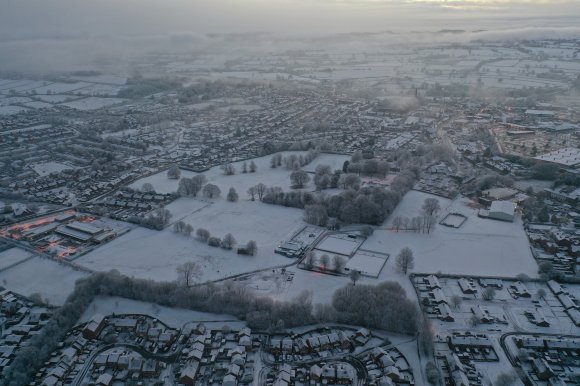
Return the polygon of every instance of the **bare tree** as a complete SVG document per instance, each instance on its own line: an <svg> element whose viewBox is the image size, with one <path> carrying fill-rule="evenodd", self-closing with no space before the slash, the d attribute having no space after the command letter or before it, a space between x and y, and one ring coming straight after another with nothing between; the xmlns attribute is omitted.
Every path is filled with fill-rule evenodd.
<svg viewBox="0 0 580 386"><path fill-rule="evenodd" d="M238 201L238 195L236 191L233 187L231 187L227 195L227 200L231 202L235 202Z"/></svg>
<svg viewBox="0 0 580 386"><path fill-rule="evenodd" d="M422 208L423 213L427 216L431 217L435 217L440 210L441 208L438 200L434 198L426 198L424 202Z"/></svg>
<svg viewBox="0 0 580 386"><path fill-rule="evenodd" d="M255 197L258 192L257 193L257 188L254 186L253 186L249 188L247 192L251 197L251 201L255 201Z"/></svg>
<svg viewBox="0 0 580 386"><path fill-rule="evenodd" d="M173 228L174 232L179 233L183 233L184 229L186 224L182 221L178 221L173 224Z"/></svg>
<svg viewBox="0 0 580 386"><path fill-rule="evenodd" d="M176 269L178 276L178 282L185 287L191 287L195 280L201 278L202 274L202 269L197 263L193 262L187 262L178 266Z"/></svg>
<svg viewBox="0 0 580 386"><path fill-rule="evenodd" d="M256 241L252 240L251 240L247 243L246 248L249 254L253 256L254 255L257 253L258 247Z"/></svg>
<svg viewBox="0 0 580 386"><path fill-rule="evenodd" d="M247 173L248 171L247 164L248 163L244 161L242 165L242 173Z"/></svg>
<svg viewBox="0 0 580 386"><path fill-rule="evenodd" d="M393 226L397 232L398 232L402 224L402 218L400 216L396 216L393 220Z"/></svg>
<svg viewBox="0 0 580 386"><path fill-rule="evenodd" d="M186 224L183 229L182 232L184 234L188 236L190 236L193 231L194 228L193 227L191 224Z"/></svg>
<svg viewBox="0 0 580 386"><path fill-rule="evenodd" d="M401 227L407 230L409 229L410 221L408 217L403 217L401 223Z"/></svg>
<svg viewBox="0 0 580 386"><path fill-rule="evenodd" d="M496 292L494 288L492 287L486 287L482 294L482 298L487 301L490 301L494 299L496 294Z"/></svg>
<svg viewBox="0 0 580 386"><path fill-rule="evenodd" d="M433 227L436 223L436 218L433 216L428 216L426 215L422 217L422 221L423 227L425 232L430 233L430 232L433 228Z"/></svg>
<svg viewBox="0 0 580 386"><path fill-rule="evenodd" d="M259 183L259 184L255 186L256 192L260 201L262 201L265 193L267 189L267 187L265 184L261 183Z"/></svg>
<svg viewBox="0 0 580 386"><path fill-rule="evenodd" d="M210 232L207 230L202 228L198 228L196 232L197 237L202 241L205 242L210 238Z"/></svg>
<svg viewBox="0 0 580 386"><path fill-rule="evenodd" d="M360 278L361 274L360 271L356 270L351 270L349 274L350 279L353 283L353 285L356 285L356 283Z"/></svg>
<svg viewBox="0 0 580 386"><path fill-rule="evenodd" d="M334 256L333 257L332 262L334 271L339 272L341 272L345 265L345 261L344 260L341 256L336 255Z"/></svg>
<svg viewBox="0 0 580 386"><path fill-rule="evenodd" d="M257 169L257 166L253 160L250 162L250 166L249 169L250 173L255 173Z"/></svg>
<svg viewBox="0 0 580 386"><path fill-rule="evenodd" d="M225 175L234 175L235 173L235 168L233 164L231 163L226 163L221 166L221 168L223 171Z"/></svg>
<svg viewBox="0 0 580 386"><path fill-rule="evenodd" d="M226 234L221 242L221 247L225 249L232 249L236 241L232 234L231 233L227 233L229 234Z"/></svg>
<svg viewBox="0 0 580 386"><path fill-rule="evenodd" d="M453 295L450 299L451 304L453 308L458 309L462 302L462 301L461 297L457 295Z"/></svg>
<svg viewBox="0 0 580 386"><path fill-rule="evenodd" d="M414 258L412 250L410 248L404 247L400 252L396 259L396 264L399 270L405 274L407 274L408 270L414 268Z"/></svg>
<svg viewBox="0 0 580 386"><path fill-rule="evenodd" d="M178 193L183 196L191 196L196 197L202 188L206 181L206 177L202 174L195 176L191 178L182 178L179 182Z"/></svg>

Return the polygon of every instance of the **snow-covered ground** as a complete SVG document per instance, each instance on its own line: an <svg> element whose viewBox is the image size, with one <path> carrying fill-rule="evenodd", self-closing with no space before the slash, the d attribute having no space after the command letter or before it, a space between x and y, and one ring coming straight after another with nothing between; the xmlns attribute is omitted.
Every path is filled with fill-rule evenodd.
<svg viewBox="0 0 580 386"><path fill-rule="evenodd" d="M88 98L81 99L61 104L62 106L66 106L78 110L94 110L113 105L121 103L125 101L125 99L117 98L88 97Z"/></svg>
<svg viewBox="0 0 580 386"><path fill-rule="evenodd" d="M342 170L344 162L351 159L351 156L339 154L332 154L324 153L321 154L309 164L304 167L304 170L308 172L315 172L317 165L326 165L330 166L332 171L337 170Z"/></svg>
<svg viewBox="0 0 580 386"><path fill-rule="evenodd" d="M75 281L87 275L55 261L44 258L36 257L32 259L0 273L0 282L2 286L14 292L21 294L25 296L29 296L34 293L39 293L43 299L47 299L52 305L60 305L64 304L67 297L74 289Z"/></svg>
<svg viewBox="0 0 580 386"><path fill-rule="evenodd" d="M224 314L213 314L177 308L170 308L150 303L127 299L118 297L97 296L85 311L79 320L79 324L89 321L97 313L102 315L119 314L146 314L154 316L171 327L176 328L181 328L188 323L193 323L202 322L210 328L220 328L225 324L234 329L239 329L245 327L245 322L239 320L233 316Z"/></svg>
<svg viewBox="0 0 580 386"><path fill-rule="evenodd" d="M210 183L217 185L222 192L220 198L214 199L182 197L166 207L173 214L172 223L181 220L193 226L194 230L205 228L213 235L221 238L230 232L241 246L253 239L258 243L258 254L252 257L238 255L233 251L210 247L194 238L175 234L170 226L162 232L139 228L132 231L78 259L77 263L95 270L117 269L126 275L161 280L176 280L176 267L188 261L197 261L203 268L202 281L213 280L228 276L264 268L288 264L293 261L274 253L274 249L283 241L288 239L303 226L303 210L264 204L258 201L251 201L247 193L249 187L262 183L268 186L278 186L290 191L290 171L282 167L270 168L270 156L254 159L258 170L254 173L241 173L242 162L233 163L237 174L226 177L218 166L204 173ZM137 181L130 186L140 189L144 183L151 183L158 193L176 192L179 181L168 179L165 171ZM240 198L238 202L228 202L225 198L230 187L235 187ZM344 156L329 155L328 160L337 159L341 168ZM182 171L181 177L191 177L197 173ZM305 152L284 152L283 157L293 153L299 155Z"/></svg>
<svg viewBox="0 0 580 386"><path fill-rule="evenodd" d="M28 110L28 109L23 107L17 106L0 106L0 115L12 115Z"/></svg>
<svg viewBox="0 0 580 386"><path fill-rule="evenodd" d="M405 197L387 221L385 228L379 229L363 244L362 248L385 253L395 256L405 247L412 248L415 258L415 272L434 273L439 271L451 274L513 276L523 272L531 277L537 276L537 265L531 254L528 242L520 218L511 223L477 217L477 211L467 206L465 200L457 199L453 202L437 197L443 210L441 216L448 212L460 212L468 217L465 223L458 229L436 225L434 230L429 234L390 230L392 219L398 216L409 217L419 216L424 199L435 196L411 190ZM394 266L396 259L389 259L387 266Z"/></svg>
<svg viewBox="0 0 580 386"><path fill-rule="evenodd" d="M70 99L74 99L79 97L72 97L68 95L52 94L38 94L33 96L35 98L48 103L59 103L64 102Z"/></svg>
<svg viewBox="0 0 580 386"><path fill-rule="evenodd" d="M256 173L241 173L243 162L237 162L233 163L236 170L236 174L229 176L225 176L219 166L214 167L203 173L206 177L209 183L217 185L225 197L230 187L234 187L238 193L241 200L245 200L249 198L246 192L252 186L262 183L268 186L277 186L282 188L286 191L291 189L290 175L292 171L287 169L282 166L273 169L270 166L271 155L254 159L257 169ZM152 184L156 192L161 193L168 193L177 191L179 181L167 178L167 172L162 172L136 181L130 185L132 188L139 189L147 182ZM186 177L190 178L198 173L181 170L181 178ZM300 155L306 152L283 152L283 157L293 154ZM305 187L306 190L313 190L313 184L311 180ZM317 158L310 164L315 164L319 158ZM248 168L251 161L246 161ZM322 154L318 157L323 157L327 154ZM308 165L304 168L306 169L311 165Z"/></svg>
<svg viewBox="0 0 580 386"><path fill-rule="evenodd" d="M41 176L45 176L51 174L49 173L58 172L69 169L73 169L75 168L62 163L54 162L45 162L47 163L42 163L31 165L32 169Z"/></svg>
<svg viewBox="0 0 580 386"><path fill-rule="evenodd" d="M27 258L31 256L30 252L17 248L11 248L0 253L0 269L4 269Z"/></svg>
<svg viewBox="0 0 580 386"><path fill-rule="evenodd" d="M172 221L182 220L194 226L194 231L201 227L209 230L211 234L221 238L230 232L240 244L244 245L251 240L256 240L259 252L254 256L240 256L233 250L226 250L209 246L193 237L189 237L173 233L171 226L161 232L142 228L137 228L113 241L79 258L76 262L91 269L105 271L116 269L125 274L131 276L170 281L177 279L176 267L188 261L195 261L201 265L203 270L201 281L213 280L228 276L274 266L288 264L293 261L274 253L274 248L282 241L287 239L303 225L302 210L264 204L259 202L243 201L232 203L222 198L211 200L181 198L167 207L173 214Z"/></svg>

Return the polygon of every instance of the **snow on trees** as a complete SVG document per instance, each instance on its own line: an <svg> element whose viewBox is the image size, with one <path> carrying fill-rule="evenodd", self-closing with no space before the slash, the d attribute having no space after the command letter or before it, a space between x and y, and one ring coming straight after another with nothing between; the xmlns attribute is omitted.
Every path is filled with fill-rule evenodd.
<svg viewBox="0 0 580 386"><path fill-rule="evenodd" d="M438 200L434 198L426 198L423 204L422 209L423 213L427 216L432 217L436 216L437 214L441 209L440 205Z"/></svg>
<svg viewBox="0 0 580 386"><path fill-rule="evenodd" d="M356 152L355 151L351 157L351 163L355 163L361 161L363 158L362 151L358 150Z"/></svg>
<svg viewBox="0 0 580 386"><path fill-rule="evenodd" d="M257 166L253 160L250 162L250 166L249 169L250 173L255 173L257 169Z"/></svg>
<svg viewBox="0 0 580 386"><path fill-rule="evenodd" d="M145 182L147 183L144 183L141 189L142 192L147 193L154 193L155 191L153 186L151 183Z"/></svg>
<svg viewBox="0 0 580 386"><path fill-rule="evenodd" d="M333 270L337 272L341 272L345 265L345 260L341 256L335 255L332 260L333 268Z"/></svg>
<svg viewBox="0 0 580 386"><path fill-rule="evenodd" d="M400 252L396 259L396 263L397 267L400 271L406 275L409 269L414 268L414 258L413 253L411 249L405 246Z"/></svg>
<svg viewBox="0 0 580 386"><path fill-rule="evenodd" d="M232 249L236 242L236 241L232 234L230 233L229 233L225 235L221 242L221 247L228 250Z"/></svg>
<svg viewBox="0 0 580 386"><path fill-rule="evenodd" d="M257 193L257 189L254 185L247 190L248 195L250 195L251 199L251 201L255 201L255 197Z"/></svg>
<svg viewBox="0 0 580 386"><path fill-rule="evenodd" d="M181 174L179 167L177 165L173 165L168 169L167 173L167 177L170 179L179 179Z"/></svg>
<svg viewBox="0 0 580 386"><path fill-rule="evenodd" d="M359 176L355 174L351 173L347 173L349 174L342 174L340 177L338 184L344 189L351 189L358 190L361 184L361 181Z"/></svg>
<svg viewBox="0 0 580 386"><path fill-rule="evenodd" d="M315 256L313 251L308 251L303 261L304 263L305 268L310 270L313 268L315 261Z"/></svg>
<svg viewBox="0 0 580 386"><path fill-rule="evenodd" d="M221 191L217 185L212 184L208 184L204 186L203 191L204 196L211 199L219 197L221 193Z"/></svg>
<svg viewBox="0 0 580 386"><path fill-rule="evenodd" d="M227 200L231 202L235 202L239 199L238 195L236 191L233 187L231 187L227 195Z"/></svg>
<svg viewBox="0 0 580 386"><path fill-rule="evenodd" d="M326 270L328 267L330 263L330 258L327 254L323 254L320 258L319 260L320 266L323 270Z"/></svg>
<svg viewBox="0 0 580 386"><path fill-rule="evenodd" d="M295 170L295 171L291 173L290 178L294 189L295 188L303 188L306 183L310 180L310 178L306 172L302 170Z"/></svg>
<svg viewBox="0 0 580 386"><path fill-rule="evenodd" d="M221 166L221 168L224 174L228 176L236 174L235 173L235 168L233 164L231 163L226 163Z"/></svg>
<svg viewBox="0 0 580 386"><path fill-rule="evenodd" d="M251 240L246 244L246 248L248 252L251 256L255 255L257 253L258 247L256 241L252 240Z"/></svg>
<svg viewBox="0 0 580 386"><path fill-rule="evenodd" d="M353 283L353 285L356 285L356 282L360 279L361 275L360 271L356 270L351 270L349 274L349 277L350 279Z"/></svg>
<svg viewBox="0 0 580 386"><path fill-rule="evenodd" d="M318 165L315 170L314 184L315 184L317 190L323 190L328 188L330 184L332 176L332 171L330 166L326 165Z"/></svg>
<svg viewBox="0 0 580 386"><path fill-rule="evenodd" d="M496 290L492 287L486 287L482 294L482 298L487 301L490 301L494 299L496 294Z"/></svg>
<svg viewBox="0 0 580 386"><path fill-rule="evenodd" d="M202 241L205 242L210 238L210 232L207 230L203 228L198 228L196 232L197 237Z"/></svg>
<svg viewBox="0 0 580 386"><path fill-rule="evenodd" d="M451 305L454 309L459 309L460 306L462 302L462 298L461 297L457 295L453 295L450 299Z"/></svg>
<svg viewBox="0 0 580 386"><path fill-rule="evenodd" d="M182 233L184 228L186 224L182 221L178 221L173 224L173 228L174 232L178 233Z"/></svg>
<svg viewBox="0 0 580 386"><path fill-rule="evenodd" d="M255 186L256 194L257 194L260 201L263 201L263 198L265 193L267 189L267 187L265 184L261 183L260 183Z"/></svg>
<svg viewBox="0 0 580 386"><path fill-rule="evenodd" d="M326 208L322 205L316 204L314 205L309 205L305 207L304 214L304 218L307 223L313 224L319 226L325 226L328 220L328 216Z"/></svg>
<svg viewBox="0 0 580 386"><path fill-rule="evenodd" d="M191 196L196 197L201 190L207 179L203 174L195 176L191 178L183 178L179 181L178 192L181 196Z"/></svg>
<svg viewBox="0 0 580 386"><path fill-rule="evenodd" d="M170 211L164 208L158 208L146 218L143 221L143 225L151 228L160 230L164 228L168 223L172 215Z"/></svg>
<svg viewBox="0 0 580 386"><path fill-rule="evenodd" d="M207 244L212 247L220 247L222 242L222 241L220 238L216 237L209 237Z"/></svg>

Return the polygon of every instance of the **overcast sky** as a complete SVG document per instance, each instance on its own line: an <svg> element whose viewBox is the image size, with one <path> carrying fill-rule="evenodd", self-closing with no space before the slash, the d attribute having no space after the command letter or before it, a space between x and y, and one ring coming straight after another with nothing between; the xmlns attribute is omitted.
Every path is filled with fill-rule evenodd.
<svg viewBox="0 0 580 386"><path fill-rule="evenodd" d="M472 29L514 26L556 27L560 25L575 25L570 16L580 18L580 0L0 0L0 39L4 40L18 38L86 35L147 34L226 32L246 32L319 33L432 28L463 28Z"/></svg>

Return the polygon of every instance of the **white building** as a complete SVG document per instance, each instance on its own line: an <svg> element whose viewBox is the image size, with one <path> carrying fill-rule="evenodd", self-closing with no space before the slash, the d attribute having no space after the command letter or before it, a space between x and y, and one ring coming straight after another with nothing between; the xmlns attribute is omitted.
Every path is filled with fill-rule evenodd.
<svg viewBox="0 0 580 386"><path fill-rule="evenodd" d="M515 210L516 206L513 202L509 201L493 201L490 208L489 212L488 217L499 220L513 222L515 215Z"/></svg>

